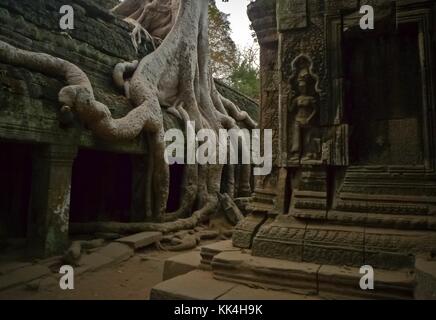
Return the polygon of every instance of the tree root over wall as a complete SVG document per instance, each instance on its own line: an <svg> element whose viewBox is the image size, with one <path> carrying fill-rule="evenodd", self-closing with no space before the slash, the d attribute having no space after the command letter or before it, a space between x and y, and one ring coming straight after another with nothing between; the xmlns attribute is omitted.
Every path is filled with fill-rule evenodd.
<svg viewBox="0 0 436 320"><path fill-rule="evenodd" d="M209 64L208 23L208 0L126 0L113 11L135 22L132 39L139 39L135 34L143 29L153 37L164 40L156 50L139 61L121 63L114 69L114 82L124 88L134 107L124 118L114 119L108 107L95 99L92 86L86 74L77 66L64 60L45 54L20 50L0 40L0 62L23 67L49 75L64 77L68 85L58 93L63 112L74 112L91 131L101 138L110 141L120 141L134 139L144 131L149 135L152 159L148 168L152 185L148 191L147 199L153 200L150 206L151 215L162 222L167 215L173 220L193 212L189 218L162 223L96 223L86 225L90 232L108 232L131 233L143 231L160 231L164 233L193 228L217 210L219 194L222 182L223 165L209 165L205 166L189 165L185 177L182 201L182 207L175 213L166 215L166 205L169 192L169 169L164 158L165 144L164 140L163 107L184 121L195 121L195 130L212 129L217 133L220 128L230 129L238 128L236 122L242 122L248 128L253 128L257 125L248 115L218 93L210 73Z"/></svg>

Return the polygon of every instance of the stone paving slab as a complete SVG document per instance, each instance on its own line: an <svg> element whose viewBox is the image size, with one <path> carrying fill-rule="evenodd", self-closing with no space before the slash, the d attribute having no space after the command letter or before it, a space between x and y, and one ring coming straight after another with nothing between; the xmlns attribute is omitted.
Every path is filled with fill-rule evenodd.
<svg viewBox="0 0 436 320"><path fill-rule="evenodd" d="M20 285L47 275L52 273L48 267L39 265L32 265L26 267L20 268L5 275L0 276L0 290L4 290L8 288Z"/></svg>
<svg viewBox="0 0 436 320"><path fill-rule="evenodd" d="M234 252L234 251L238 252L242 250L233 246L232 240L224 240L226 241L222 241L203 246L200 248L201 256L201 268L205 270L210 270L211 268L211 263L214 257L220 253L223 252Z"/></svg>
<svg viewBox="0 0 436 320"><path fill-rule="evenodd" d="M317 296L312 296L280 291L251 288L247 286L242 285L238 285L222 296L217 299L220 300L322 300Z"/></svg>
<svg viewBox="0 0 436 320"><path fill-rule="evenodd" d="M201 254L197 251L193 251L195 252L191 252L175 256L165 260L164 267L163 276L163 280L168 280L175 277L186 274L191 271L195 270L199 267L201 260Z"/></svg>
<svg viewBox="0 0 436 320"><path fill-rule="evenodd" d="M249 254L235 251L226 251L215 256L212 262L212 266L214 277L221 280L230 281L245 285L261 287L276 290L283 290L295 292L299 294L317 294L317 275L320 265L309 263L296 262L284 260L260 257L254 257Z"/></svg>
<svg viewBox="0 0 436 320"><path fill-rule="evenodd" d="M0 276L11 272L24 267L30 266L33 264L29 262L9 262L7 263L2 263L0 266Z"/></svg>
<svg viewBox="0 0 436 320"><path fill-rule="evenodd" d="M436 261L430 261L426 259L420 257L416 259L416 276L417 284L414 295L416 299L436 300Z"/></svg>
<svg viewBox="0 0 436 320"><path fill-rule="evenodd" d="M131 248L135 250L146 247L159 241L162 239L162 233L160 232L144 232L136 234L130 236L118 239L115 241L117 242L129 245Z"/></svg>
<svg viewBox="0 0 436 320"><path fill-rule="evenodd" d="M80 267L76 268L75 269L75 275L79 275L85 272L90 271L96 271L113 263L114 259L108 257L97 252L91 254L82 256L79 262Z"/></svg>
<svg viewBox="0 0 436 320"><path fill-rule="evenodd" d="M128 245L122 243L114 242L113 242L102 248L97 251L96 253L107 257L111 259L115 262L121 262L129 258L134 255L134 250Z"/></svg>
<svg viewBox="0 0 436 320"><path fill-rule="evenodd" d="M237 285L229 282L215 280L210 272L199 270L195 270L181 276L163 282L153 287L150 296L150 300L214 300L225 294Z"/></svg>

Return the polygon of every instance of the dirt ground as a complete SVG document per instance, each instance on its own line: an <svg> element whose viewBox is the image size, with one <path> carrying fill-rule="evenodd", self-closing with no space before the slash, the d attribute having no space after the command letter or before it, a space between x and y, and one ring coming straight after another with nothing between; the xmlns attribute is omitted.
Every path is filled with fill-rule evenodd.
<svg viewBox="0 0 436 320"><path fill-rule="evenodd" d="M94 272L88 272L75 278L75 290L61 290L58 285L54 285L38 289L31 289L26 286L14 288L0 292L0 300L28 299L37 300L147 300L152 287L162 281L164 261L169 257L177 255L181 253L159 251L155 249L148 249L138 253L128 260L118 265L111 266Z"/></svg>

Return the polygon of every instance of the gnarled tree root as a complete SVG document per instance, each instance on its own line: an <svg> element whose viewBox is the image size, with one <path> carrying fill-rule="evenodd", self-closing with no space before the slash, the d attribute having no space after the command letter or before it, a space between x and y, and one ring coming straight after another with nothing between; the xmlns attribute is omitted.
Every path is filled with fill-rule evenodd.
<svg viewBox="0 0 436 320"><path fill-rule="evenodd" d="M92 86L86 74L78 67L64 60L42 53L31 52L19 49L0 41L0 61L40 72L45 74L64 77L68 85L60 91L59 98L64 110L72 110L90 130L101 138L112 141L133 139L145 131L150 138L151 158L149 167L152 184L148 192L153 191L153 197L148 194L146 198L153 202L148 205L157 221L165 216L167 200L169 191L169 168L165 161L165 150L163 116L161 106L173 108L184 120L189 119L195 122L195 130L211 129L217 132L222 128L238 128L235 122L243 122L248 129L257 125L250 117L231 102L218 94L209 69L208 14L208 0L126 0L113 11L136 21L153 36L164 39L161 45L152 53L143 58L139 63L127 63L118 65L114 73L114 79L117 85L124 87L134 109L121 119L114 119L108 107L95 99ZM185 194L182 208L170 218L177 218L192 211L195 202L199 209L188 218L160 224L140 223L133 224L109 223L95 223L83 225L71 224L71 232L76 233L114 232L122 234L156 230L166 233L178 230L194 228L198 223L204 220L217 209L223 169L222 165L197 166L186 179L184 186ZM133 73L127 83L123 82L125 73Z"/></svg>

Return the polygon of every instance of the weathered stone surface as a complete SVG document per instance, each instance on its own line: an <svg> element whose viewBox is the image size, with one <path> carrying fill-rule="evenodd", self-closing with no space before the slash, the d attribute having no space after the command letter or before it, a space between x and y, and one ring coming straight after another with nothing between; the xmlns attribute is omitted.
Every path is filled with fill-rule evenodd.
<svg viewBox="0 0 436 320"><path fill-rule="evenodd" d="M24 267L16 270L12 272L5 275L0 276L0 290L2 290L19 285L23 284L28 282L42 277L47 275L51 273L50 269L44 266L38 265L31 265L33 266Z"/></svg>
<svg viewBox="0 0 436 320"><path fill-rule="evenodd" d="M193 251L195 252L191 252L184 254L178 255L165 260L164 266L163 277L164 281L187 273L196 269L200 266L201 258L201 254L197 251Z"/></svg>
<svg viewBox="0 0 436 320"><path fill-rule="evenodd" d="M294 29L303 28L307 27L308 23L307 8L307 0L277 0L278 25L278 31L285 31Z"/></svg>
<svg viewBox="0 0 436 320"><path fill-rule="evenodd" d="M253 239L255 233L266 220L265 214L258 214L252 213L254 214L250 214L237 224L237 225L234 229L232 240L233 245L236 247L247 249L251 248ZM252 202L249 206L253 205Z"/></svg>
<svg viewBox="0 0 436 320"><path fill-rule="evenodd" d="M26 286L26 289L33 291L37 291L48 290L57 286L59 286L59 282L58 279L53 276L48 276L50 277L46 277L29 282Z"/></svg>
<svg viewBox="0 0 436 320"><path fill-rule="evenodd" d="M134 253L133 249L128 245L120 243L114 242L113 242L102 248L97 252L98 254L109 258L115 261L116 262L120 262L125 260L131 257Z"/></svg>
<svg viewBox="0 0 436 320"><path fill-rule="evenodd" d="M233 245L243 248L252 248L252 255L295 261L342 266L361 266L365 264L378 268L401 271L414 268L416 254L430 252L436 245L434 217L436 182L434 171L434 127L418 120L426 112L425 99L432 99L433 92L418 98L408 94L433 85L428 79L422 83L419 78L432 73L419 67L419 54L429 58L435 53L416 50L410 47L395 59L382 54L379 67L372 65L362 52L388 52L395 47L404 48L402 41L419 38L418 32L411 34L405 31L408 23L425 17L424 13L416 16L411 8L402 3L385 0L370 1L258 0L249 5L249 15L259 39L261 54L261 72L262 91L260 128L273 128L279 137L274 137L273 158L279 163L268 177L258 179L251 204L252 213L235 229ZM372 36L391 40L375 44L372 38L366 40L358 24L360 16L358 9L363 3L375 6L377 24L382 32ZM305 147L304 131L292 129L298 117L298 98L310 98L314 111L304 130L312 131ZM408 279L398 283L388 277L395 275L387 271L387 277L380 285L384 297L411 297ZM362 72L356 72L357 65L363 66L389 85L391 95L379 91L377 82L360 79ZM416 78L397 82L389 72L379 72L392 68ZM303 157L311 143L322 161L303 161ZM413 4L425 11L434 13L435 9L431 1L410 0ZM372 87L364 96L372 101L372 110L360 97L360 87ZM332 278L345 287L352 285L339 275ZM251 215L269 217L256 224ZM395 33L389 26L394 20L397 24ZM417 83L423 85L417 90L412 89ZM311 92L301 95L301 89ZM353 93L348 89L355 86Z"/></svg>
<svg viewBox="0 0 436 320"><path fill-rule="evenodd" d="M33 265L31 263L21 262L7 262L9 263L4 263L0 264L0 276L21 268Z"/></svg>
<svg viewBox="0 0 436 320"><path fill-rule="evenodd" d="M407 270L401 271L389 271L378 269L374 269L374 290L362 290L360 287L360 280L362 276L359 272L359 268L332 266L324 265L319 270L318 276L319 286L319 295L323 297L332 298L347 298L384 299L409 299L413 298L414 278L414 274Z"/></svg>
<svg viewBox="0 0 436 320"><path fill-rule="evenodd" d="M88 271L96 271L113 263L114 263L114 259L105 255L103 255L97 252L94 252L94 253L87 255L82 256L79 262L79 267L75 269L75 274L78 275Z"/></svg>
<svg viewBox="0 0 436 320"><path fill-rule="evenodd" d="M239 252L224 252L215 256L212 262L212 267L215 279L218 279L267 288L307 294L317 294L317 275L320 265L309 263L302 263L283 260L258 257L254 257L248 254Z"/></svg>
<svg viewBox="0 0 436 320"><path fill-rule="evenodd" d="M160 232L143 232L141 233L135 234L127 237L121 238L116 240L116 242L128 245L129 246L133 249L135 250L146 247L161 240L162 238L162 233Z"/></svg>
<svg viewBox="0 0 436 320"><path fill-rule="evenodd" d="M436 261L429 260L422 257L416 259L415 271L416 273L416 286L414 295L415 299L426 300L436 300Z"/></svg>
<svg viewBox="0 0 436 320"><path fill-rule="evenodd" d="M220 297L236 286L236 284L223 281L220 281L213 279L212 274L205 271L196 270L184 275L163 282L152 288L150 296L150 300L173 300L177 299L186 300L214 300Z"/></svg>
<svg viewBox="0 0 436 320"><path fill-rule="evenodd" d="M362 276L359 268L342 266L324 265L302 262L295 262L269 258L255 257L239 252L224 252L215 256L212 263L213 272L215 279L234 282L252 286L301 294L317 295L322 298L333 299L361 298L366 299L412 299L415 280L412 270L391 271L379 269L374 269L375 275L375 289L365 291L360 288L360 280Z"/></svg>
<svg viewBox="0 0 436 320"><path fill-rule="evenodd" d="M208 245L203 246L200 248L201 260L201 267L206 269L210 269L210 265L213 259L213 257L222 252L233 251L240 251L240 249L234 246L233 245L231 240L224 240L226 241L222 241Z"/></svg>
<svg viewBox="0 0 436 320"><path fill-rule="evenodd" d="M281 300L320 300L319 296L297 294L288 292L273 290L268 290L256 288L252 288L247 286L242 285L238 285L222 296L217 300Z"/></svg>

